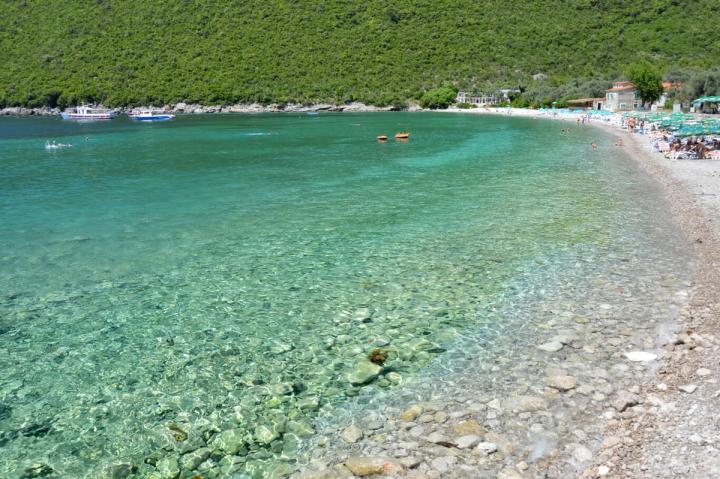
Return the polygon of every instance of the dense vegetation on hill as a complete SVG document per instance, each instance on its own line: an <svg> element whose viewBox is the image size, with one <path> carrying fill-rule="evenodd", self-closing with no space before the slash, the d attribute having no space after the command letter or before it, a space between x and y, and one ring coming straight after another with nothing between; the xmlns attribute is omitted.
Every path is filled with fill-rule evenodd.
<svg viewBox="0 0 720 479"><path fill-rule="evenodd" d="M599 81L621 74L623 66L638 59L647 59L661 67L711 67L720 60L720 3L716 0L371 0L266 0L262 1L164 0L0 0L0 105L65 105L84 100L100 100L110 105L161 103L183 101L207 103L345 101L356 100L380 104L420 98L425 90L443 85L482 90L492 86L534 84L533 74L544 73L546 84L558 87L576 79Z"/></svg>

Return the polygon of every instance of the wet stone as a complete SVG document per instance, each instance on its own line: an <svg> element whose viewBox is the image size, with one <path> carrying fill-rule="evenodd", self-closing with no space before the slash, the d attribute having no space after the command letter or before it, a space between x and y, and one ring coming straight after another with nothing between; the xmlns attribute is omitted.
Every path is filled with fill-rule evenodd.
<svg viewBox="0 0 720 479"><path fill-rule="evenodd" d="M351 425L344 429L340 435L343 440L348 443L354 443L363 438L363 433L356 425Z"/></svg>
<svg viewBox="0 0 720 479"><path fill-rule="evenodd" d="M484 427L478 423L479 422L473 419L462 421L452 426L455 434L460 435L475 435L482 436L486 432Z"/></svg>
<svg viewBox="0 0 720 479"><path fill-rule="evenodd" d="M54 474L54 470L49 466L45 464L33 464L24 470L22 477L23 479L28 478L37 478L46 477ZM105 475L103 478L114 479L118 478L118 476ZM109 470L106 474L110 474L113 470ZM128 474L132 471L128 471ZM123 476L123 479L127 476Z"/></svg>
<svg viewBox="0 0 720 479"><path fill-rule="evenodd" d="M577 383L577 379L573 376L565 375L556 375L546 378L546 384L550 387L556 389L560 391L567 391L572 389L576 387Z"/></svg>
<svg viewBox="0 0 720 479"><path fill-rule="evenodd" d="M279 437L279 433L267 426L263 425L260 425L255 428L254 432L254 436L256 441L261 444L270 444L274 440Z"/></svg>
<svg viewBox="0 0 720 479"><path fill-rule="evenodd" d="M503 405L504 409L520 412L529 412L547 409L547 402L544 398L537 396L530 396L524 395L522 396L518 396L507 399Z"/></svg>
<svg viewBox="0 0 720 479"><path fill-rule="evenodd" d="M366 457L354 456L349 458L345 462L345 466L354 474L361 477L377 474L387 474L398 473L402 471L402 466L398 463L385 457Z"/></svg>
<svg viewBox="0 0 720 479"><path fill-rule="evenodd" d="M203 462L209 457L211 452L209 448L204 447L188 453L180 457L180 464L182 469L186 470L191 471L195 469Z"/></svg>
<svg viewBox="0 0 720 479"><path fill-rule="evenodd" d="M423 408L419 405L413 405L408 408L400 415L400 419L404 421L409 422L414 420L422 414Z"/></svg>
<svg viewBox="0 0 720 479"><path fill-rule="evenodd" d="M369 361L362 361L357 364L353 370L348 373L348 381L353 385L362 385L371 382L379 376L383 369L382 367Z"/></svg>
<svg viewBox="0 0 720 479"><path fill-rule="evenodd" d="M556 341L552 341L539 345L537 348L543 351L548 352L557 352L563 349L563 343L555 340Z"/></svg>
<svg viewBox="0 0 720 479"><path fill-rule="evenodd" d="M245 443L243 430L238 428L239 429L232 429L224 431L217 435L213 440L210 445L213 450L223 454L234 455L244 449Z"/></svg>
<svg viewBox="0 0 720 479"><path fill-rule="evenodd" d="M170 456L172 457L164 457L159 460L156 465L157 471L162 479L176 479L180 474L180 467L177 458Z"/></svg>

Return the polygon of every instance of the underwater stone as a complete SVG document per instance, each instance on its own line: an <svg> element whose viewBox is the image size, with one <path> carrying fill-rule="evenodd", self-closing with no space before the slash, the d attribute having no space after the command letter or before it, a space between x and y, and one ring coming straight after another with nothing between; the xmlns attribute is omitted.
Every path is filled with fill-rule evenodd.
<svg viewBox="0 0 720 479"><path fill-rule="evenodd" d="M576 387L577 383L577 379L573 376L565 375L554 375L546 378L546 384L550 387L556 389L560 391L567 391L572 389Z"/></svg>
<svg viewBox="0 0 720 479"><path fill-rule="evenodd" d="M270 385L269 389L272 394L280 396L289 394L293 392L293 387L291 383L285 382L281 382L283 383L278 383Z"/></svg>
<svg viewBox="0 0 720 479"><path fill-rule="evenodd" d="M177 458L173 457L165 457L160 459L156 465L157 470L160 475L163 479L176 479L180 473L180 469Z"/></svg>
<svg viewBox="0 0 720 479"><path fill-rule="evenodd" d="M420 405L413 405L406 409L400 416L403 421L410 422L414 420L422 413L423 409Z"/></svg>
<svg viewBox="0 0 720 479"><path fill-rule="evenodd" d="M101 469L99 477L102 479L124 479L134 473L136 469L132 463L123 461L109 464L106 465ZM41 476L26 476L29 477L43 477Z"/></svg>
<svg viewBox="0 0 720 479"><path fill-rule="evenodd" d="M236 456L229 455L223 457L219 462L219 466L222 474L228 475L237 471L241 469L244 463L244 462L240 457Z"/></svg>
<svg viewBox="0 0 720 479"><path fill-rule="evenodd" d="M277 355L285 353L291 351L293 348L292 344L288 344L280 342L275 342L269 349L271 353Z"/></svg>
<svg viewBox="0 0 720 479"><path fill-rule="evenodd" d="M23 479L28 478L33 478L44 477L53 474L54 470L49 466L45 464L34 464L26 468L22 476Z"/></svg>
<svg viewBox="0 0 720 479"><path fill-rule="evenodd" d="M369 308L360 308L355 311L354 316L354 320L360 322L371 322L373 313Z"/></svg>
<svg viewBox="0 0 720 479"><path fill-rule="evenodd" d="M537 396L528 396L524 395L522 396L518 396L507 399L504 404L504 409L521 412L531 412L546 409L547 407L547 402L544 398Z"/></svg>
<svg viewBox="0 0 720 479"><path fill-rule="evenodd" d="M300 399L296 402L297 407L301 410L316 410L319 406L319 398L315 396L311 396L313 397L308 397Z"/></svg>
<svg viewBox="0 0 720 479"><path fill-rule="evenodd" d="M356 385L362 385L371 382L379 376L383 369L382 367L367 360L363 360L356 365L355 369L348 373L348 379L351 384Z"/></svg>
<svg viewBox="0 0 720 479"><path fill-rule="evenodd" d="M414 351L429 351L437 348L437 345L423 338L418 338L409 342L408 345L409 348Z"/></svg>
<svg viewBox="0 0 720 479"><path fill-rule="evenodd" d="M389 381L394 384L400 384L402 381L402 377L399 373L395 372L390 372L385 375L385 378Z"/></svg>
<svg viewBox="0 0 720 479"><path fill-rule="evenodd" d="M226 454L233 455L237 454L245 445L245 442L242 429L232 429L221 432L214 438L211 444L213 450Z"/></svg>
<svg viewBox="0 0 720 479"><path fill-rule="evenodd" d="M347 459L345 466L354 474L361 477L376 474L396 474L402 472L402 467L400 464L383 457L362 457L354 456Z"/></svg>
<svg viewBox="0 0 720 479"><path fill-rule="evenodd" d="M481 425L477 421L473 419L469 419L458 423L453 426L455 433L459 435L476 435L481 436L485 434L485 428Z"/></svg>
<svg viewBox="0 0 720 479"><path fill-rule="evenodd" d="M292 433L288 433L283 436L283 444L282 455L289 458L293 456L299 450L300 446L300 438L296 435Z"/></svg>
<svg viewBox="0 0 720 479"><path fill-rule="evenodd" d="M557 352L563 349L563 343L559 341L552 341L545 343L538 346L537 348L543 351L550 352Z"/></svg>
<svg viewBox="0 0 720 479"><path fill-rule="evenodd" d="M267 445L279 437L278 433L270 428L264 425L260 425L255 428L254 435L255 439L258 443Z"/></svg>
<svg viewBox="0 0 720 479"><path fill-rule="evenodd" d="M191 471L195 469L204 461L209 457L211 452L209 448L204 447L195 450L186 454L181 457L180 462L183 469Z"/></svg>
<svg viewBox="0 0 720 479"><path fill-rule="evenodd" d="M363 433L358 427L353 424L344 429L341 433L340 436L345 442L350 443L354 443L363 438Z"/></svg>
<svg viewBox="0 0 720 479"><path fill-rule="evenodd" d="M303 420L292 420L287 422L287 426L288 430L292 432L298 436L302 438L306 438L310 437L316 433L312 425L307 422Z"/></svg>

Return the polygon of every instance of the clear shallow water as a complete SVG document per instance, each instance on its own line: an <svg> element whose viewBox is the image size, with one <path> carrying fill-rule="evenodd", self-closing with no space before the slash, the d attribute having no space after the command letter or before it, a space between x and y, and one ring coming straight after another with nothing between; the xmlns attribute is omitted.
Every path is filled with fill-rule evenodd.
<svg viewBox="0 0 720 479"><path fill-rule="evenodd" d="M350 385L346 375L377 346L388 350L387 374L361 389L377 391L408 380L463 333L503 319L486 312L537 258L571 258L577 250L610 250L635 238L628 231L642 231L649 248L659 251L664 222L643 216L635 199L645 192L623 162L602 160L612 149L609 139L596 130L580 129L565 137L556 123L512 118L398 113L343 115L248 115L188 118L158 125L139 125L123 120L79 125L52 119L0 119L0 476L18 477L32 463L48 464L60 477L81 477L115 458L129 458L146 473L160 457L176 456L209 443L219 472L223 449L212 441L219 431L235 430L242 437L241 464L293 458L298 439L312 434L315 417L331 415L362 388ZM410 143L375 143L374 136L407 129L414 133ZM47 153L43 147L46 138L74 144L71 149ZM602 153L589 150L591 140L600 141Z"/></svg>

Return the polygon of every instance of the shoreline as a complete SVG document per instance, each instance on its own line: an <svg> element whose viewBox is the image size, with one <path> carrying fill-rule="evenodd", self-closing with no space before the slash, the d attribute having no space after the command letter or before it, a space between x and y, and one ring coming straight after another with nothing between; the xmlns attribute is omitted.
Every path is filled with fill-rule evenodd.
<svg viewBox="0 0 720 479"><path fill-rule="evenodd" d="M720 162L709 160L681 160L672 162L651 151L648 143L640 136L615 129L615 133L624 138L631 157L663 187L669 199L673 222L694 246L699 268L695 276L692 293L678 320L680 332L664 345L665 353L657 376L641 385L638 395L641 400L636 413L605 424L612 437L623 439L621 443L605 447L596 462L596 467L585 472L583 478L598 478L598 471L607 468L614 472L605 477L631 477L636 479L685 478L720 478L720 461L718 457L717 428L720 423L717 406L720 389L717 378L720 355L720 221Z"/></svg>
<svg viewBox="0 0 720 479"><path fill-rule="evenodd" d="M644 350L659 353L647 363L628 363L639 375L625 377L616 390L610 388L593 393L604 403L603 410L587 417L599 430L594 442L587 430L574 431L577 441L552 450L553 439L539 426L535 432L548 441L534 462L515 453L525 444L514 442L510 436L487 431L486 426L509 408L522 417L548 407L542 396L519 396L529 404L508 406L512 399L498 400L479 391L481 397L450 408L427 402L411 405L387 420L392 423L391 430L368 431L361 419L353 419L339 434L346 444L333 453L335 465L319 460L310 463L304 473L293 476L304 479L363 476L368 470L380 474L397 472L416 478L453 477L482 477L505 479L545 477L618 478L650 479L663 478L720 478L720 461L715 450L717 413L712 406L720 395L717 383L717 366L720 359L720 272L720 222L714 221L720 208L720 162L709 160L673 162L652 151L648 138L624 131L609 119L592 121L589 126L597 126L613 136L625 138L625 152L643 173L660 188L672 216L671 222L692 248L698 267L677 305L678 310L667 323L646 331L657 336L653 341L646 337ZM578 391L584 379L564 361L556 371L551 366L548 380L559 396ZM512 109L512 116L576 121L577 116L555 117L532 110ZM452 113L507 115L507 108L481 111L448 110ZM356 442L371 435L380 442L373 448L356 446ZM455 432L460 428L465 435L455 439L443 424L433 427L435 423L453 422ZM384 436L389 435L402 446L394 450L384 445ZM710 184L702 181L703 175L715 173ZM583 427L583 420L578 417L572 426ZM323 447L332 440L326 436L318 446ZM566 346L561 337L556 347L562 349ZM471 419L486 414L486 422ZM469 456L467 449L470 443L475 452ZM423 451L423 442L432 446ZM616 364L622 371L628 365ZM550 380L552 372L560 374ZM613 329L624 329L620 323Z"/></svg>
<svg viewBox="0 0 720 479"><path fill-rule="evenodd" d="M662 155L652 152L647 138L624 132L609 118L590 122L613 136L626 138L624 152L668 200L663 210L671 209L671 221L699 265L691 281L683 281L683 291L667 291L660 301L673 293L673 312L663 325L644 326L646 318L634 311L634 317L620 323L608 323L606 343L589 343L581 328L565 337L563 331L536 347L563 352L569 347L594 354L608 354L617 363L602 372L583 377L578 359L544 363L548 388L543 395L518 391L503 400L496 391L475 391L480 397L468 397L449 388L448 395L459 402L451 405L430 401L406 404L406 410L396 409L382 429L358 417L349 419L346 429L330 431L317 446L325 447L338 433L345 443L309 464L305 472L294 476L302 479L354 477L369 474L396 473L415 478L472 477L507 479L544 477L561 478L708 478L720 476L720 463L708 449L713 444L717 415L712 406L720 391L715 392L720 332L718 325L720 247L716 219L718 201L707 201L702 205L692 198L688 178L698 179L702 172L687 173L690 166L712 164L712 160L669 163ZM557 397L570 403L566 414L587 416L574 418L566 427L574 427L575 442L553 436L541 419L531 417L552 411ZM641 362L621 357L629 351L618 336L641 335L633 350L652 351L652 359ZM576 121L577 115L555 117L532 110L513 109L511 116ZM529 446L520 436L513 437L508 427L523 429L518 424L536 421L527 433L534 438ZM452 110L448 113L507 115L507 108L482 111ZM514 426L498 426L497 419L509 412L520 415ZM582 411L580 397L591 394L595 404L584 405L593 411ZM720 198L720 179L713 184L707 198ZM692 431L687 425L689 414L692 418ZM388 438L400 446L387 446ZM587 431L589 423L598 430ZM584 332L592 337L592 328Z"/></svg>
<svg viewBox="0 0 720 479"><path fill-rule="evenodd" d="M169 113L187 115L216 114L241 113L247 114L254 113L305 113L328 112L377 112L400 111L422 111L417 105L411 104L405 107L387 106L383 107L356 102L341 105L328 103L302 104L291 103L285 104L272 103L267 105L256 103L242 103L231 105L206 105L181 102L174 104L168 104L161 107L140 106L115 108L121 115L133 110L141 110L145 109L162 110ZM0 108L0 116L14 116L18 117L35 116L59 116L62 110L58 108L44 107L35 108L21 107L12 107Z"/></svg>

